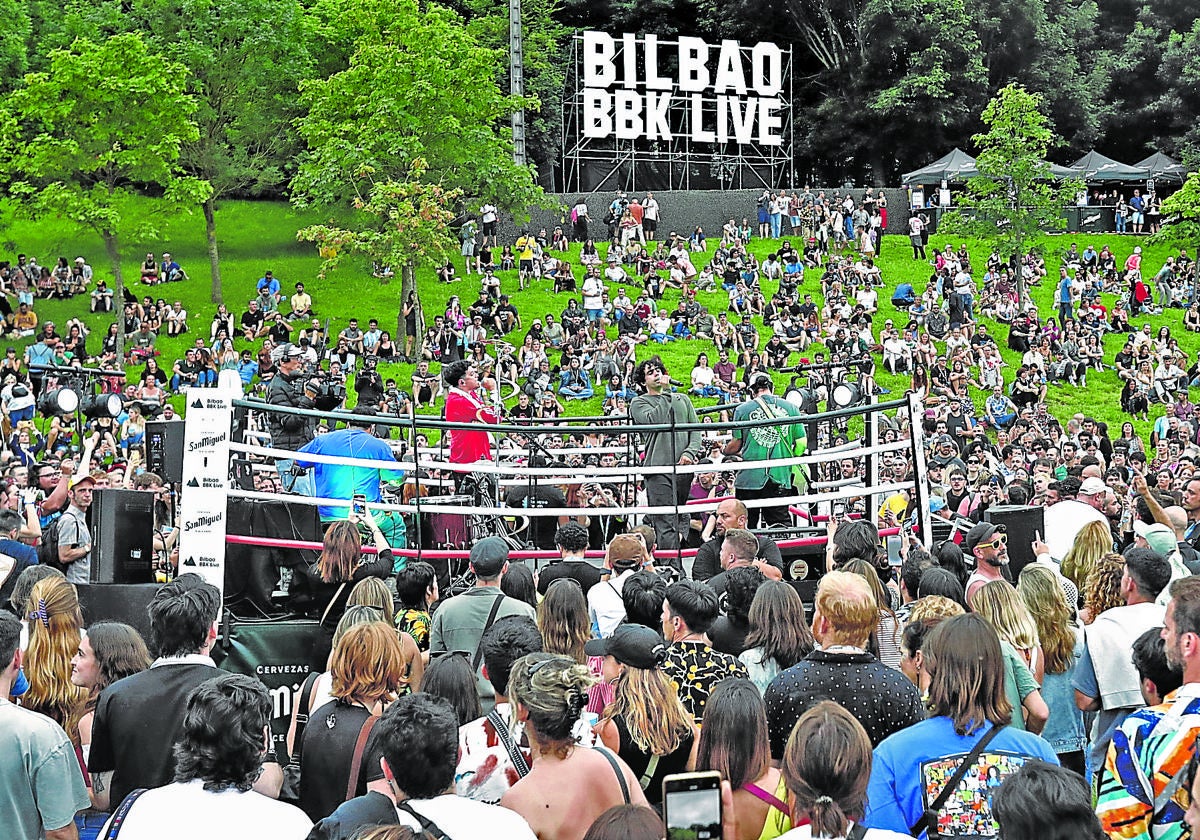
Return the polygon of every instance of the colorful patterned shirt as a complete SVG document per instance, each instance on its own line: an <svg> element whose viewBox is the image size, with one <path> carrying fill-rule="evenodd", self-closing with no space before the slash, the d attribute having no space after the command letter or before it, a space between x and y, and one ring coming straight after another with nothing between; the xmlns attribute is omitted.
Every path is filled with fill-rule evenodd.
<svg viewBox="0 0 1200 840"><path fill-rule="evenodd" d="M684 707L693 717L698 725L701 721L708 697L718 682L728 677L748 678L748 671L745 665L735 657L716 651L708 645L700 642L679 642L670 646L663 670L677 692Z"/></svg>
<svg viewBox="0 0 1200 840"><path fill-rule="evenodd" d="M429 650L429 640L430 616L429 612L425 610L408 609L396 615L395 622L397 630L401 632L406 632L411 635L421 651Z"/></svg>
<svg viewBox="0 0 1200 840"><path fill-rule="evenodd" d="M1116 840L1174 840L1190 835L1182 817L1190 804L1190 792L1184 782L1184 771L1193 754L1197 737L1200 733L1200 684L1188 684L1166 697L1167 702L1131 713L1115 732L1100 777L1097 811L1107 836Z"/></svg>

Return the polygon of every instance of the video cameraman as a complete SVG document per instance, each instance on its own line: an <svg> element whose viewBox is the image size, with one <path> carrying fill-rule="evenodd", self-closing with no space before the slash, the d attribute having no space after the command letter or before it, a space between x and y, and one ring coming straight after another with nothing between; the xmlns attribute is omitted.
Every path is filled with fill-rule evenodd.
<svg viewBox="0 0 1200 840"><path fill-rule="evenodd" d="M276 363L279 372L270 380L267 391L267 401L269 405L305 409L314 409L315 391L308 381L302 358L304 353L297 345L289 343L281 346ZM314 423L312 417L273 412L268 415L273 447L297 451L314 438ZM294 467L294 459L283 458L276 461L283 490L301 495L312 495L312 485L309 471Z"/></svg>
<svg viewBox="0 0 1200 840"><path fill-rule="evenodd" d="M378 408L384 397L384 382L376 367L376 356L366 356L363 360L363 368L356 374L354 386L358 396L358 405L368 405Z"/></svg>

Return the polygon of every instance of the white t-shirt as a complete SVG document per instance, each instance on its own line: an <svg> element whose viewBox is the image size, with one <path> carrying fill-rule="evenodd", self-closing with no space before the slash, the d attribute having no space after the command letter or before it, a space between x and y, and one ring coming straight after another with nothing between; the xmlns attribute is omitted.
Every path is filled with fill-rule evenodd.
<svg viewBox="0 0 1200 840"><path fill-rule="evenodd" d="M408 801L413 810L435 823L452 840L471 840L484 836L491 840L536 840L536 836L522 817L514 811L497 805L491 805L450 794L446 794L433 799ZM396 813L401 824L416 829L420 828L419 823L409 814L398 809Z"/></svg>
<svg viewBox="0 0 1200 840"><path fill-rule="evenodd" d="M175 783L147 791L133 804L121 828L120 840L160 840L166 836L174 840L259 840L270 837L274 840L304 840L312 827L312 822L303 811L291 805L279 802L252 791L242 793L233 788L218 792L205 791L200 779L184 783ZM110 826L106 825L100 836L106 836Z"/></svg>

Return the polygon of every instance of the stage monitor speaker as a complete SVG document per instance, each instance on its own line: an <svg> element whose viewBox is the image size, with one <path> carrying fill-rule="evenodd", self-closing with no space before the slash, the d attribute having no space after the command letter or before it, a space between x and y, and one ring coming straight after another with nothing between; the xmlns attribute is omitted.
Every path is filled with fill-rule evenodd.
<svg viewBox="0 0 1200 840"><path fill-rule="evenodd" d="M1015 583L1022 569L1035 560L1032 548L1032 543L1037 533L1045 538L1044 515L1044 508L1040 506L1001 505L988 508L983 520L998 525L1004 525L1006 529L1009 561L1008 566L1012 581Z"/></svg>
<svg viewBox="0 0 1200 840"><path fill-rule="evenodd" d="M131 585L114 584L77 587L78 594L85 626L104 620L121 622L130 625L140 633L147 644L151 645L150 626L147 608L161 585L152 583Z"/></svg>
<svg viewBox="0 0 1200 840"><path fill-rule="evenodd" d="M825 547L822 543L781 549L780 551L784 566L784 577L796 590L810 611L814 602L817 585L824 573ZM821 528L817 529L806 528L804 529L780 529L776 534L771 530L758 530L756 534L768 536L777 541L799 538L825 535L825 530Z"/></svg>
<svg viewBox="0 0 1200 840"><path fill-rule="evenodd" d="M143 491L108 489L97 489L94 494L90 515L93 544L90 583L95 584L141 584L154 582L154 560L153 539L155 494Z"/></svg>
<svg viewBox="0 0 1200 840"><path fill-rule="evenodd" d="M294 568L313 565L319 556L317 551L275 548L230 543L226 548L225 603L231 605L246 601L252 608L245 613L250 616L269 614L275 611L271 596L279 579L279 568L284 567ZM316 508L310 505L284 501L263 502L231 496L227 505L229 534L254 535L321 543L323 535Z"/></svg>
<svg viewBox="0 0 1200 840"><path fill-rule="evenodd" d="M145 425L146 457L147 469L157 474L167 483L183 483L184 423L179 421L148 421Z"/></svg>

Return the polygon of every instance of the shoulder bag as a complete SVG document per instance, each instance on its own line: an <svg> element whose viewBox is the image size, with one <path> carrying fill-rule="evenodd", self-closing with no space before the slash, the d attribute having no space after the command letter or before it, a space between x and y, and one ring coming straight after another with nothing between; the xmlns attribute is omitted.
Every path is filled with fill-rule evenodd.
<svg viewBox="0 0 1200 840"><path fill-rule="evenodd" d="M970 752L962 761L955 772L917 822L908 831L914 837L919 837L922 831L928 831L927 836L932 840L940 836L937 830L937 815L964 778L969 770L975 765L983 751L994 738L1004 728L1005 724L997 724L981 738Z"/></svg>

